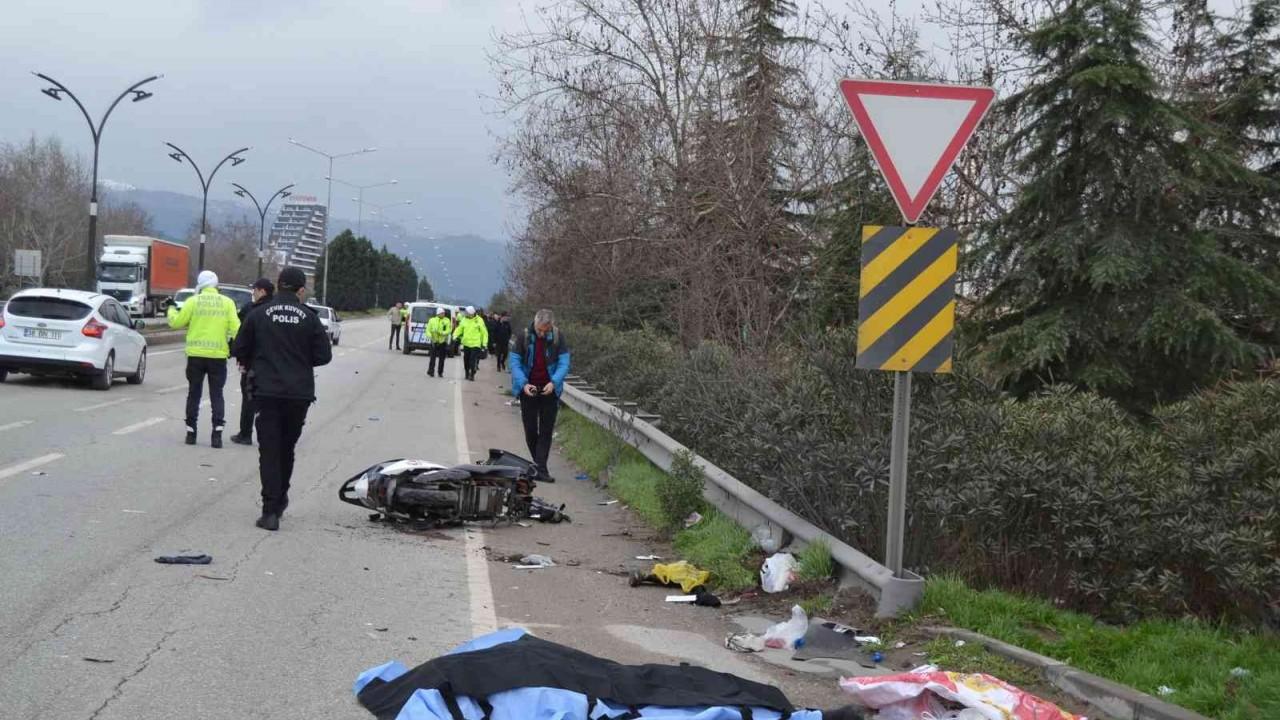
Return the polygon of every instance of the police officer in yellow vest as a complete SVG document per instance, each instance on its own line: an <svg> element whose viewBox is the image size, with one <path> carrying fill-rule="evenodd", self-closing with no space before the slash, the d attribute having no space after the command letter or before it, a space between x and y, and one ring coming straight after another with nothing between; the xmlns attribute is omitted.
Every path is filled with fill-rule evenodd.
<svg viewBox="0 0 1280 720"><path fill-rule="evenodd" d="M460 321L453 335L454 339L460 341L463 350L465 375L467 380L474 381L478 366L481 352L488 346L488 332L483 319L477 316L474 306L466 306L466 314Z"/></svg>
<svg viewBox="0 0 1280 720"><path fill-rule="evenodd" d="M227 359L229 355L229 341L234 338L240 327L240 323L235 302L217 291L218 277L214 272L206 270L198 274L197 293L187 300L180 311L169 308L168 319L172 328L187 328L185 349L187 358L186 376L189 384L186 408L186 444L193 446L196 442L198 416L204 382L207 376L212 410L213 430L211 438L212 447L221 449L225 407L223 392L227 374Z"/></svg>
<svg viewBox="0 0 1280 720"><path fill-rule="evenodd" d="M435 316L428 321L425 331L430 344L430 361L428 375L434 377L443 377L445 362L447 357L451 331L451 322L444 307L437 307Z"/></svg>

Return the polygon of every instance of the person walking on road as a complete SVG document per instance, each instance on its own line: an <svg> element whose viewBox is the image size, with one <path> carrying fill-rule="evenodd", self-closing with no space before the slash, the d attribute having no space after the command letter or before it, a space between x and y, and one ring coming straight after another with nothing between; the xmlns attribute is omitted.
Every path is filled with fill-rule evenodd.
<svg viewBox="0 0 1280 720"><path fill-rule="evenodd" d="M391 350L393 340L397 351L401 349L401 329L404 319L403 308L401 302L397 302L387 311L387 318L391 325L391 332L388 342L388 349Z"/></svg>
<svg viewBox="0 0 1280 720"><path fill-rule="evenodd" d="M234 347L235 356L254 370L253 391L258 408L259 465L263 513L256 523L258 527L271 531L278 531L280 519L289 503L288 494L295 461L295 450L310 406L315 400L315 381L313 368L328 364L332 358L332 348L323 325L314 310L303 304L306 276L299 268L287 267L278 276L279 291L270 303L249 314Z"/></svg>
<svg viewBox="0 0 1280 720"><path fill-rule="evenodd" d="M444 378L444 369L451 337L452 324L444 307L437 307L435 316L428 321L425 330L430 347L430 355L428 376Z"/></svg>
<svg viewBox="0 0 1280 720"><path fill-rule="evenodd" d="M244 445L252 445L253 423L255 412L254 401L252 393L252 368L245 363L237 361L240 373L241 406L239 432L230 438L233 443ZM253 302L240 310L239 317L242 327L249 313L269 302L274 294L275 288L272 282L265 278L259 278L251 287Z"/></svg>
<svg viewBox="0 0 1280 720"><path fill-rule="evenodd" d="M235 301L217 292L218 278L214 271L201 271L197 279L197 292L183 304L181 311L170 308L168 314L169 325L173 328L186 328L185 351L187 359L186 376L189 385L186 406L186 445L196 444L199 411L204 383L208 380L212 417L211 446L221 448L225 408L223 390L226 379L230 340L236 337L240 324Z"/></svg>
<svg viewBox="0 0 1280 720"><path fill-rule="evenodd" d="M570 351L565 335L555 326L552 310L540 309L530 326L516 341L511 363L512 393L519 398L527 446L543 480L549 480L548 460L564 381L570 370Z"/></svg>
<svg viewBox="0 0 1280 720"><path fill-rule="evenodd" d="M476 309L472 306L467 306L465 316L459 323L454 332L454 338L460 342L463 351L465 376L468 381L474 381L478 367L480 354L488 343L488 333L483 318L476 315Z"/></svg>
<svg viewBox="0 0 1280 720"><path fill-rule="evenodd" d="M513 331L508 312L503 312L498 317L494 325L491 342L496 361L496 371L501 372L507 370L507 360L509 352L509 346Z"/></svg>

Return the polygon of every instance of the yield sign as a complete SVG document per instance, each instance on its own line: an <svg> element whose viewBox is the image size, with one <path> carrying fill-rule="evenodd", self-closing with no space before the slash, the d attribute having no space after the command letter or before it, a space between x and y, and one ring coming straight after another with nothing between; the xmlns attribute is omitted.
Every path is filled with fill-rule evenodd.
<svg viewBox="0 0 1280 720"><path fill-rule="evenodd" d="M866 139L879 168L901 212L910 225L917 221L994 100L995 92L992 88L924 83L846 79L841 82L841 89L853 113L857 126Z"/></svg>

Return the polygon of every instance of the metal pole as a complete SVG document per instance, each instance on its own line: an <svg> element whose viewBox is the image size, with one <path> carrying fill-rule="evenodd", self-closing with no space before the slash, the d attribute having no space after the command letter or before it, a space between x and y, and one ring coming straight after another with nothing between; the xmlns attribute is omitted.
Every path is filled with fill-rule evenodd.
<svg viewBox="0 0 1280 720"><path fill-rule="evenodd" d="M197 273L202 272L204 268L206 237L207 227L206 223L207 215L207 206L208 186L206 183L203 188L202 216L201 221L201 227L199 239L198 266Z"/></svg>
<svg viewBox="0 0 1280 720"><path fill-rule="evenodd" d="M357 235L358 237L362 236L363 194L364 188L358 188L358 226Z"/></svg>
<svg viewBox="0 0 1280 720"><path fill-rule="evenodd" d="M100 135L94 133L94 147L91 194L89 206L89 233L87 245L86 272L84 289L90 292L96 292L96 231L98 211L98 199L97 195Z"/></svg>
<svg viewBox="0 0 1280 720"><path fill-rule="evenodd" d="M330 235L328 227L328 223L331 218L332 212L331 207L333 176L333 157L329 156L329 161L328 184L326 203L326 213L324 237L324 276L322 284L321 301L322 304L327 304L327 287L329 276L329 241Z"/></svg>
<svg viewBox="0 0 1280 720"><path fill-rule="evenodd" d="M886 546L886 566L893 571L895 577L904 578L903 568L904 539L907 487L907 472L911 387L911 372L894 372L894 400L891 443L889 503Z"/></svg>
<svg viewBox="0 0 1280 720"><path fill-rule="evenodd" d="M261 278L263 274L264 248L265 236L265 212L260 214L260 238L258 255L257 278Z"/></svg>

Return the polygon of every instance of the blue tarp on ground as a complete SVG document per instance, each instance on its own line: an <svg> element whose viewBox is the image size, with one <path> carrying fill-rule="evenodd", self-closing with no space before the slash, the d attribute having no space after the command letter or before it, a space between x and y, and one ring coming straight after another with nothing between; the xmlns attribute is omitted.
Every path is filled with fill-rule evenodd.
<svg viewBox="0 0 1280 720"><path fill-rule="evenodd" d="M583 694L559 688L526 687L495 694L487 698L492 708L489 720L587 720L587 697ZM434 689L422 689L416 691L402 707L395 720L455 720L440 692ZM641 717L651 720L744 720L738 708L720 707L679 708L655 706L638 707ZM511 628L479 637L452 650L451 655L481 650L517 640L527 634L523 628ZM358 677L352 690L358 695L373 679L392 681L410 671L403 663L394 661L367 670ZM621 717L627 714L630 709L599 700L591 713L590 720ZM464 720L483 720L485 712L471 697L461 696L456 699ZM751 720L780 720L782 714L774 710L753 707ZM799 710L790 715L795 720L823 720L821 711Z"/></svg>

